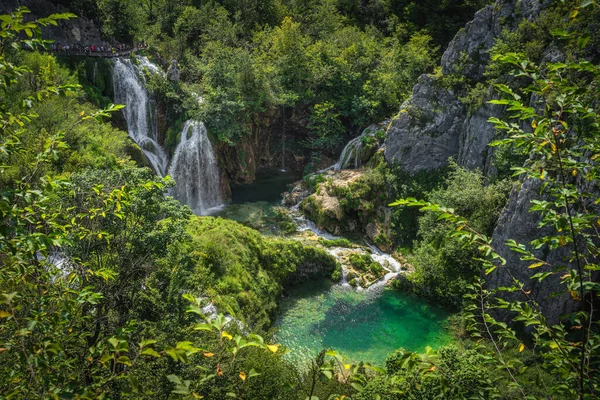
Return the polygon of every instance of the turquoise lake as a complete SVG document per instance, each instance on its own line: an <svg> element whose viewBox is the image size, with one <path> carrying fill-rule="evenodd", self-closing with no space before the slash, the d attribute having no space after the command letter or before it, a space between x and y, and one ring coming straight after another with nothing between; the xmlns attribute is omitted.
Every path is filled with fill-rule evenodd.
<svg viewBox="0 0 600 400"><path fill-rule="evenodd" d="M288 290L286 298L282 299L280 316L277 323L279 330L274 339L289 349L288 359L294 363L305 364L325 348L335 349L354 361L360 360L383 366L387 355L400 347L417 352L423 352L427 346L435 348L451 343L452 339L444 327L449 314L440 308L430 304L424 300L389 289L378 292L357 292L350 288L325 282L311 282Z"/></svg>

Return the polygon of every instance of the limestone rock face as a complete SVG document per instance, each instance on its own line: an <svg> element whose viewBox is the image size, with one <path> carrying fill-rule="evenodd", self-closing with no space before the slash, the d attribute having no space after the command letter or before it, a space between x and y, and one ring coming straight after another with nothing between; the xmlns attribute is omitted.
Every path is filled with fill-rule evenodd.
<svg viewBox="0 0 600 400"><path fill-rule="evenodd" d="M414 87L412 97L402 105L398 118L393 120L387 134L385 145L385 157L388 162L398 162L406 172L413 173L424 170L437 169L446 165L449 157L457 155L459 151L459 140L466 116L466 109L452 90L441 87L434 77L428 75L424 75L419 78L419 83Z"/></svg>
<svg viewBox="0 0 600 400"><path fill-rule="evenodd" d="M497 0L495 4L489 5L476 13L473 20L466 25L464 29L458 32L442 56L442 70L444 74L459 73L474 81L482 81L486 65L489 61L488 51L493 45L496 38L501 35L503 27L515 28L522 19L532 20L538 16L540 12L550 4L552 0Z"/></svg>
<svg viewBox="0 0 600 400"><path fill-rule="evenodd" d="M503 107L485 104L470 114L459 99L467 93L460 93L453 89L444 87L443 78L424 75L419 78L418 84L414 87L412 97L403 104L397 118L393 120L387 134L385 157L389 163L398 163L409 173L435 169L445 166L449 157L454 157L459 165L471 168L479 168L487 174L494 174L491 164L491 151L486 147L495 135L493 126L487 122L489 117L503 117ZM499 0L494 4L486 7L475 14L474 20L470 22L454 38L444 53L441 63L443 75L459 74L474 82L483 82L485 69L489 61L488 51L505 28L515 28L522 19L534 19L552 1L546 0ZM492 99L490 93L486 100Z"/></svg>
<svg viewBox="0 0 600 400"><path fill-rule="evenodd" d="M531 200L539 199L540 181L534 180L525 180L520 186L513 189L506 207L501 214L492 238L492 244L498 253L506 259L506 265L496 270L489 275L485 277L487 287L492 288L513 285L511 275L525 284L525 291L531 291L530 296L538 302L550 324L557 323L560 316L575 310L577 305L566 292L557 297L552 293L565 290L558 275L552 275L540 282L536 279L530 280L531 276L539 272L550 272L551 268L545 266L533 269L528 268L532 261L521 261L519 253L513 252L504 244L509 238L521 243L528 243L534 238L550 233L537 227L541 217L539 213L528 212L531 206ZM544 247L533 253L538 257L553 265L565 265L568 253L563 247L553 252ZM526 301L525 295L520 292L503 294L504 299ZM502 319L509 319L509 314L497 316Z"/></svg>
<svg viewBox="0 0 600 400"><path fill-rule="evenodd" d="M178 66L177 60L172 60L170 65L167 71L167 78L172 82L178 82L180 79L181 74L180 70Z"/></svg>
<svg viewBox="0 0 600 400"><path fill-rule="evenodd" d="M479 168L485 174L489 176L496 174L492 163L493 159L493 148L487 145L494 140L496 133L494 125L488 122L489 117L501 118L504 112L504 107L488 104L488 101L493 98L490 90L482 106L466 119L461 129L461 134L459 140L459 150L457 158L457 163L462 166L472 169Z"/></svg>
<svg viewBox="0 0 600 400"><path fill-rule="evenodd" d="M442 71L444 74L459 73L473 80L481 80L485 69L485 65L489 59L487 52L493 45L496 38L501 34L502 28L500 20L511 16L514 10L513 2L504 2L500 1L495 4L488 6L476 13L473 21L469 22L455 37L450 43L447 49L442 56Z"/></svg>

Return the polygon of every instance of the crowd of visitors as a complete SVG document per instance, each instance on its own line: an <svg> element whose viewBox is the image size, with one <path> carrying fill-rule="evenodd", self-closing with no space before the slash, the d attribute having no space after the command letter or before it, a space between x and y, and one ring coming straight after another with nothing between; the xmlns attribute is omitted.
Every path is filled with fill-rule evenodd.
<svg viewBox="0 0 600 400"><path fill-rule="evenodd" d="M49 50L53 52L59 53L83 55L90 55L97 54L108 55L112 54L117 55L124 52L128 52L134 50L147 48L147 44L141 42L133 46L121 43L113 45L108 45L104 44L100 45L91 45L71 44L53 43L49 46Z"/></svg>

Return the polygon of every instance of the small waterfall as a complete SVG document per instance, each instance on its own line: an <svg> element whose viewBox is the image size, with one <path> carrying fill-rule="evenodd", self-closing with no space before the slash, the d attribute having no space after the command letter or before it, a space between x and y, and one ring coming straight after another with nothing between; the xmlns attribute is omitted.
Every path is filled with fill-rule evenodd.
<svg viewBox="0 0 600 400"><path fill-rule="evenodd" d="M142 69L132 63L130 59L118 58L114 66L113 75L115 99L115 103L125 104L124 114L127 124L129 136L138 144L151 164L157 174L161 176L165 176L168 159L167 154L157 141L158 135L155 107L145 87L145 77ZM161 72L156 65L152 64L144 57L139 57L140 65L155 73Z"/></svg>
<svg viewBox="0 0 600 400"><path fill-rule="evenodd" d="M337 162L333 165L333 169L337 171L343 169L356 169L360 167L362 162L360 155L363 145L363 140L364 132L363 134L349 141L343 150Z"/></svg>
<svg viewBox="0 0 600 400"><path fill-rule="evenodd" d="M98 68L98 64L96 60L94 63L92 75L92 81L94 85L97 85L97 80Z"/></svg>
<svg viewBox="0 0 600 400"><path fill-rule="evenodd" d="M378 124L373 124L364 129L360 136L352 139L348 142L342 151L340 156L337 162L331 166L316 172L319 173L323 173L329 170L333 170L336 171L344 169L359 169L362 165L362 159L365 140L370 140L369 137L376 137L378 131L383 131L390 121L384 121ZM382 140L377 139L378 143ZM381 148L382 145L378 147Z"/></svg>
<svg viewBox="0 0 600 400"><path fill-rule="evenodd" d="M181 202L188 205L196 215L207 215L214 209L222 205L220 182L220 175L212 145L207 135L207 130L202 122L192 120L188 120L185 124L168 173L175 180L176 185L171 194Z"/></svg>

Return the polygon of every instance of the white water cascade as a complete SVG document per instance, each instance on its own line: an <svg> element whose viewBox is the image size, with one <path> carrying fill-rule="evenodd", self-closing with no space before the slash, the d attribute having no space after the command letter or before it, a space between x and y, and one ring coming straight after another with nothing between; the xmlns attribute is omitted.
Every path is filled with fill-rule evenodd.
<svg viewBox="0 0 600 400"><path fill-rule="evenodd" d="M332 166L333 170L337 171L343 169L356 169L360 167L362 162L361 157L361 152L363 145L363 134L349 141L344 148L337 162Z"/></svg>
<svg viewBox="0 0 600 400"><path fill-rule="evenodd" d="M123 111L127 124L129 136L138 144L151 164L156 173L161 176L165 176L168 161L168 157L165 151L158 143L158 135L155 106L145 87L144 71L139 67L133 64L130 59L118 58L114 66L113 75L115 103L126 105ZM139 57L140 65L146 68L152 73L160 73L158 67L151 63L144 57Z"/></svg>
<svg viewBox="0 0 600 400"><path fill-rule="evenodd" d="M220 174L212 146L207 134L206 126L201 121L187 120L181 133L180 141L175 151L173 159L169 169L169 173L176 183L171 194L181 202L188 205L196 215L201 215L209 214L214 210L219 208L222 204L220 181Z"/></svg>

